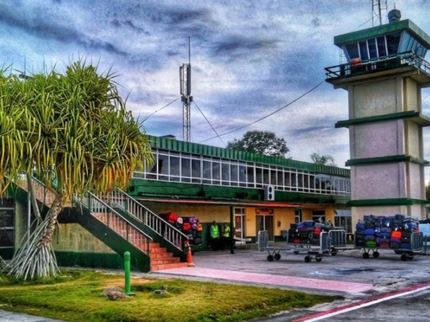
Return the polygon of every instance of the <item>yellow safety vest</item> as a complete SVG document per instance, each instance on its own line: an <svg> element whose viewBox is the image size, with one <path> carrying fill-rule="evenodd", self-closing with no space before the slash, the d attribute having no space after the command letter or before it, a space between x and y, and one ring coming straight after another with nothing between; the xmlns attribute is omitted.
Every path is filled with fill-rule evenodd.
<svg viewBox="0 0 430 322"><path fill-rule="evenodd" d="M211 238L218 238L219 236L219 232L218 225L213 225L213 223L210 227Z"/></svg>
<svg viewBox="0 0 430 322"><path fill-rule="evenodd" d="M229 237L230 235L230 228L231 227L228 226L224 227L223 236L224 237Z"/></svg>

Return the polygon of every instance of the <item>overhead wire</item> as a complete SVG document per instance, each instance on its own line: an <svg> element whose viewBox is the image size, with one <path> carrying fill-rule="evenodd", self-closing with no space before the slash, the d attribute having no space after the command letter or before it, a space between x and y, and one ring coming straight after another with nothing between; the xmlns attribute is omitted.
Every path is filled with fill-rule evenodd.
<svg viewBox="0 0 430 322"><path fill-rule="evenodd" d="M287 107L296 102L317 88L326 81L324 80L319 83L306 92L287 104L268 114L250 123L230 131L226 132L214 137L209 138L198 143L202 143L213 139L219 137L229 134L230 134L237 131L252 125L269 117L277 113L283 109Z"/></svg>
<svg viewBox="0 0 430 322"><path fill-rule="evenodd" d="M148 119L153 115L167 107L175 102L181 98L182 97L178 97L178 98L169 103L161 108L152 113L141 122L145 122Z"/></svg>
<svg viewBox="0 0 430 322"><path fill-rule="evenodd" d="M227 135L245 128L257 123L275 114L287 107L296 102L320 86L326 80L323 80L312 88L289 103L266 115L250 123L240 127L224 133L220 134L217 132L210 122L206 117L195 101L193 101L197 108L216 134L216 136L209 138L199 142L200 143L206 142L213 139L218 138L220 139L222 143L226 146L224 142L221 137ZM180 99L179 97L156 111L152 113L146 118L142 121L145 122L150 117ZM373 19L371 18L358 26L355 29L359 28Z"/></svg>
<svg viewBox="0 0 430 322"><path fill-rule="evenodd" d="M215 138L230 134L237 131L252 125L273 115L285 108L294 103L306 95L314 90L318 87L323 83L326 81L324 80L318 84L305 93L294 100L271 113L267 115L262 117L251 123L238 128L224 133L220 135L215 136L199 142L200 143L206 142ZM374 18L371 18L364 22L354 29L355 30L359 28L367 23L373 19Z"/></svg>
<svg viewBox="0 0 430 322"><path fill-rule="evenodd" d="M226 148L226 145L224 141L222 139L216 130L212 125L205 115L194 100L193 101L193 102L196 106L197 108L208 123L212 129L216 134L217 136L221 141Z"/></svg>

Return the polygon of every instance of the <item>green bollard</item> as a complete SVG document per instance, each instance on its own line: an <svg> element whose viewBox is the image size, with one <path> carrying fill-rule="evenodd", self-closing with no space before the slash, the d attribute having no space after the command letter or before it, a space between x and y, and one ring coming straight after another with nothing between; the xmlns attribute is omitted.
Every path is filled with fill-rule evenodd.
<svg viewBox="0 0 430 322"><path fill-rule="evenodd" d="M130 259L131 257L129 252L127 250L124 254L124 261L125 279L125 294L130 296L135 295L135 294L131 292L130 277Z"/></svg>

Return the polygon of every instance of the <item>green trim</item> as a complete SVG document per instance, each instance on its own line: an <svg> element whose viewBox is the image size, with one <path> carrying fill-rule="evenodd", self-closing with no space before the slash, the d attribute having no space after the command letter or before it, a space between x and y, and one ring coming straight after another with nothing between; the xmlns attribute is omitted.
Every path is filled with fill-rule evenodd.
<svg viewBox="0 0 430 322"><path fill-rule="evenodd" d="M409 205L416 205L418 204L423 205L428 204L428 201L426 200L407 198L389 198L385 199L370 199L356 200L352 200L347 203L347 206L354 207L358 207L379 206L386 206Z"/></svg>
<svg viewBox="0 0 430 322"><path fill-rule="evenodd" d="M264 201L264 193L263 189L248 188L206 185L202 185L186 183L179 183L147 180L141 179L132 179L128 194L137 199L144 197L153 198L178 199L182 200L186 199L207 201L209 200L219 202L218 205L224 204L228 205L233 202L267 202L269 207L270 202ZM301 191L296 192L290 191L282 191L276 190L274 203L282 202L298 204L345 204L351 196L315 194Z"/></svg>
<svg viewBox="0 0 430 322"><path fill-rule="evenodd" d="M430 37L420 28L414 23L408 19L407 19L396 22L392 22L387 24L353 32L336 36L334 38L334 44L339 47L345 44L362 40L372 38L406 30L426 48L430 50Z"/></svg>
<svg viewBox="0 0 430 322"><path fill-rule="evenodd" d="M168 137L159 137L148 135L152 148L155 149L166 150L212 157L256 163L267 164L275 166L290 167L290 168L306 170L324 174L328 174L340 176L349 177L350 175L349 169L347 169L331 166L327 166L284 158L262 155L241 151L211 146L188 142L181 141Z"/></svg>
<svg viewBox="0 0 430 322"><path fill-rule="evenodd" d="M119 254L97 253L87 253L75 252L55 251L55 255L59 266L68 267L74 267L78 266L83 267L99 268L112 269L124 269L124 263L123 259ZM133 261L133 258L130 260Z"/></svg>
<svg viewBox="0 0 430 322"><path fill-rule="evenodd" d="M346 166L368 165L371 164L389 163L400 162L409 162L427 166L429 163L428 161L408 155L393 155L391 156L379 157L369 158L351 159L346 162Z"/></svg>
<svg viewBox="0 0 430 322"><path fill-rule="evenodd" d="M414 111L404 111L406 112L401 112L375 116L359 118L347 120L339 121L335 124L335 128L347 127L354 125L385 121L403 119L411 119L422 126L430 126L430 118L423 115L422 113Z"/></svg>

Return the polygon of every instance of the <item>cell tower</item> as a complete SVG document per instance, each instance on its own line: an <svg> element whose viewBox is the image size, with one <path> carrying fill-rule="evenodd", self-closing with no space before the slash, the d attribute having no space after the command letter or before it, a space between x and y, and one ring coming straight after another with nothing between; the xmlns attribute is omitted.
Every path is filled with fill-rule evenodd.
<svg viewBox="0 0 430 322"><path fill-rule="evenodd" d="M189 41L189 64L184 64L179 68L180 76L180 88L181 100L183 103L183 141L190 142L191 130L191 124L190 105L193 99L191 95L191 67L190 56L191 58L190 51L190 38Z"/></svg>
<svg viewBox="0 0 430 322"><path fill-rule="evenodd" d="M386 21L383 22L383 18L387 17L387 13L388 9L387 0L372 0L372 26L379 26L386 23Z"/></svg>

